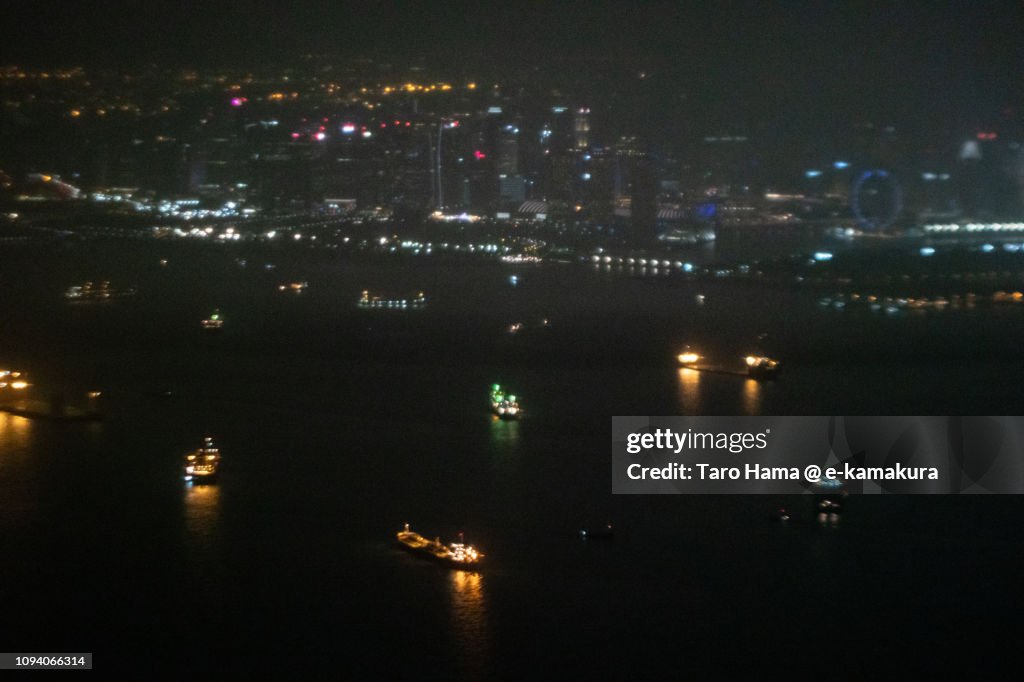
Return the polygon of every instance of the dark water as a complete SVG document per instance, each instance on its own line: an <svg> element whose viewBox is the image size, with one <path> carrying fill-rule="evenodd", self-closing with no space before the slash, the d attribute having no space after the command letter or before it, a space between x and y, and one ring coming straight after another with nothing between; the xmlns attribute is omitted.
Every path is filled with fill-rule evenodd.
<svg viewBox="0 0 1024 682"><path fill-rule="evenodd" d="M802 499L682 496L612 497L609 466L610 416L618 414L1020 414L1022 314L989 310L896 319L822 313L813 294L771 287L618 276L577 266L530 267L444 261L360 261L325 255L221 251L171 246L90 244L8 247L0 265L0 364L28 369L36 387L59 388L69 395L102 388L107 419L99 424L49 423L0 414L0 592L4 651L93 651L97 668L148 677L293 670L381 678L634 678L700 671L855 675L868 678L996 670L1020 624L1021 502L1013 497L866 497L855 500L839 528L818 528ZM678 372L672 358L684 341L733 359L766 330L787 365L784 380L765 385L730 376ZM460 531L487 553L487 570L479 575L443 570L394 550L390 540L404 521L426 534L452 538ZM180 483L180 457L207 433L217 436L226 458L220 486L189 488ZM102 306L67 306L59 293L86 278L139 286L139 296ZM353 304L363 288L428 292L429 309L404 313L358 311ZM497 381L515 388L528 412L520 423L493 422L486 410L487 387ZM573 536L579 525L607 520L622 530L611 542L581 542ZM228 321L222 334L203 334L197 323L217 306ZM768 521L779 504L807 510L787 528ZM298 296L277 292L278 283L307 279L311 289ZM516 336L504 331L514 321L525 325ZM172 389L169 400L145 394Z"/></svg>

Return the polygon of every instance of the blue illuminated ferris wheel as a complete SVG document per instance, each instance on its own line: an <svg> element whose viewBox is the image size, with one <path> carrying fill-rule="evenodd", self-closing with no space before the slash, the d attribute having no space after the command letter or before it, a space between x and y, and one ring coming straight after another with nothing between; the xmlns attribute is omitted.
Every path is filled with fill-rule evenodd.
<svg viewBox="0 0 1024 682"><path fill-rule="evenodd" d="M863 230L876 231L884 230L893 225L902 212L903 204L902 189L892 174L885 170L875 169L865 171L859 175L853 184L850 194L850 206L859 226Z"/></svg>

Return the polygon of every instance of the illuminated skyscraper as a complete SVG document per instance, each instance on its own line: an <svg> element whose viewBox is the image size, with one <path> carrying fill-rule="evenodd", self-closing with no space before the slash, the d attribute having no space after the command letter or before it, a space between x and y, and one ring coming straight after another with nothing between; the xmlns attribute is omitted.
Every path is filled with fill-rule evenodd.
<svg viewBox="0 0 1024 682"><path fill-rule="evenodd" d="M519 127L514 124L507 124L499 131L496 147L496 158L495 168L500 177L517 175L519 171Z"/></svg>
<svg viewBox="0 0 1024 682"><path fill-rule="evenodd" d="M585 149L590 145L590 108L580 108L576 110L574 118L574 140L575 148L580 150Z"/></svg>

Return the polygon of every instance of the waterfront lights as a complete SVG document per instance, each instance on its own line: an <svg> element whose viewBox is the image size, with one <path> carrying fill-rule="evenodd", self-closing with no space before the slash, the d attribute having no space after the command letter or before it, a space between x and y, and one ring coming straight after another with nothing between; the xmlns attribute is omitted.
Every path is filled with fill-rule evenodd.
<svg viewBox="0 0 1024 682"><path fill-rule="evenodd" d="M943 224L929 224L924 226L924 232L930 232L948 233L965 232L975 233L980 232L1019 232L1024 231L1024 223L1018 222L1014 223L973 223L959 224L955 223ZM941 180L943 176L939 176Z"/></svg>
<svg viewBox="0 0 1024 682"><path fill-rule="evenodd" d="M701 356L699 354L691 352L685 352L678 355L678 361L682 364L691 364L695 363L699 361Z"/></svg>

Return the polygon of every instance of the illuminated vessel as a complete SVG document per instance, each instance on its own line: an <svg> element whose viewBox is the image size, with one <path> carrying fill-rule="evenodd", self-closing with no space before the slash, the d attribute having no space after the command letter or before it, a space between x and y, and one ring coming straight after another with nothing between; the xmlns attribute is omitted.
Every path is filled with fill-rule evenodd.
<svg viewBox="0 0 1024 682"><path fill-rule="evenodd" d="M705 357L693 351L687 345L682 352L677 355L677 361L682 368L706 372L744 376L757 380L768 380L776 377L780 369L780 362L768 356L758 353L748 355L743 358L745 367L743 371L733 369L732 365L725 366L714 363L705 362Z"/></svg>
<svg viewBox="0 0 1024 682"><path fill-rule="evenodd" d="M418 292L413 296L409 298L389 298L378 295L374 295L368 290L363 290L357 305L361 308L374 309L398 309L421 308L426 305L426 298L424 292Z"/></svg>
<svg viewBox="0 0 1024 682"><path fill-rule="evenodd" d="M211 483L216 481L219 469L221 456L219 449L214 445L212 437L205 437L203 446L185 455L184 468L184 481L200 484L205 483Z"/></svg>
<svg viewBox="0 0 1024 682"><path fill-rule="evenodd" d="M224 321L220 314L219 310L215 310L209 317L201 321L201 325L203 329L214 331L222 329Z"/></svg>
<svg viewBox="0 0 1024 682"><path fill-rule="evenodd" d="M490 398L491 408L494 413L501 419L518 419L522 413L522 409L519 404L515 395L507 394L498 383L491 386Z"/></svg>
<svg viewBox="0 0 1024 682"><path fill-rule="evenodd" d="M19 371L5 370L0 370L0 389L10 389L14 391L22 391L30 386L23 373Z"/></svg>
<svg viewBox="0 0 1024 682"><path fill-rule="evenodd" d="M65 299L71 302L101 302L134 295L137 291L132 287L119 289L111 285L110 281L105 281L95 284L91 281L86 281L81 285L69 287L64 294Z"/></svg>
<svg viewBox="0 0 1024 682"><path fill-rule="evenodd" d="M484 555L472 546L460 542L446 545L437 538L430 540L410 530L409 524L405 523L404 530L396 534L397 541L402 548L413 554L436 561L450 567L465 570L477 570Z"/></svg>
<svg viewBox="0 0 1024 682"><path fill-rule="evenodd" d="M703 357L691 350L689 346L686 346L683 351L676 357L681 366L694 368L692 367L700 362Z"/></svg>
<svg viewBox="0 0 1024 682"><path fill-rule="evenodd" d="M745 361L747 368L747 375L751 378L761 380L772 379L778 374L780 366L778 361L766 356L758 355L749 355L745 357Z"/></svg>
<svg viewBox="0 0 1024 682"><path fill-rule="evenodd" d="M285 284L278 285L278 291L286 291L296 293L302 293L309 286L307 281L302 281L300 282L292 282Z"/></svg>

